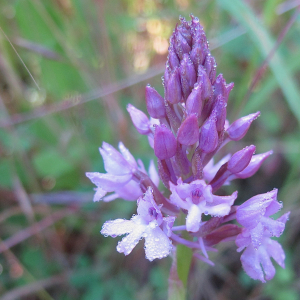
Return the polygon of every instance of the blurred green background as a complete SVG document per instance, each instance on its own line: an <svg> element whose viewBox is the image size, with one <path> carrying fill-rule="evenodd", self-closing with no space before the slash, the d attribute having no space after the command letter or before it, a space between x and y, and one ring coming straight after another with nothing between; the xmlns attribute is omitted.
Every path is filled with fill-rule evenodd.
<svg viewBox="0 0 300 300"><path fill-rule="evenodd" d="M240 202L256 194L279 188L279 198L284 204L284 211L292 211L285 233L280 240L286 251L286 269L277 269L276 277L265 285L249 279L240 267L239 255L233 242L224 245L211 257L217 266L211 267L195 261L190 274L189 299L249 299L300 300L300 211L299 207L300 139L299 127L300 121L300 17L295 15L298 1L210 0L195 1L189 0L93 0L5 0L0 2L0 88L0 295L0 299L58 299L109 300L144 299L166 299L170 258L150 263L145 260L142 242L128 258L114 250L118 240L100 236L101 225L108 219L129 218L136 211L135 203L118 200L110 203L92 203L93 186L85 176L86 171L104 171L98 148L105 141L116 146L120 139L136 158L141 158L146 167L154 156L145 136L138 135L127 114L126 105L130 103L145 111L144 88L148 82L163 94L161 82L168 46L168 39L180 15L187 17L192 13L199 18L206 31L211 48L218 64L217 72L224 74L226 81L235 83L227 108L230 122L243 115L260 110L262 116L255 121L246 137L234 145L231 151L241 149L244 145L255 144L259 153L273 149L274 153L252 179L235 181L228 191L238 189ZM252 93L248 91L264 60L271 52L278 38L282 38L279 47L268 62ZM37 84L30 77L19 56L21 57Z"/></svg>

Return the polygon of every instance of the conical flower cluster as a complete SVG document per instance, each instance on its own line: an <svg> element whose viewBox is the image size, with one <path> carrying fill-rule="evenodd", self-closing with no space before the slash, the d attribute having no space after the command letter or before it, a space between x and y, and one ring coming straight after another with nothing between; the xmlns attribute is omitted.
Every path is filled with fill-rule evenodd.
<svg viewBox="0 0 300 300"><path fill-rule="evenodd" d="M178 243L184 244L194 250L194 256L208 263L213 264L208 257L207 251L220 242L235 240L239 251L246 249L241 256L242 264L249 277L263 281L271 279L275 273L270 257L274 258L280 266L284 267L284 253L281 247L271 236L280 236L284 229L288 213L275 221L268 217L277 212L282 205L277 201L277 190L264 194L255 196L239 206L234 205L238 192L231 195L217 196L215 192L235 179L251 177L257 171L263 162L273 151L255 155L255 145L250 145L233 154L229 154L214 165L213 158L226 143L242 139L246 134L252 122L259 116L259 112L243 117L230 124L226 118L228 98L234 83L227 84L222 74L217 75L215 58L211 55L205 33L197 18L191 15L191 22L181 18L170 39L169 51L163 81L165 94L163 98L152 86L146 86L145 95L147 108L150 118L144 113L130 104L126 107L139 134L146 135L157 159L159 177L152 162L148 172L140 161L136 161L122 143L119 146L121 153L105 142L100 150L105 163L106 174L94 173L86 173L97 187L94 200L103 199L107 201L120 197L126 200L137 200L137 215L130 220L119 219L105 223L101 232L105 235L115 236L127 234L118 245L117 250L128 255L141 238L145 238L146 257L150 260L167 256ZM187 231L193 238L193 242L184 239L174 232ZM176 224L176 218L181 211L186 215L186 224ZM170 192L162 194L159 188L159 178ZM236 219L241 226L228 222ZM104 196L109 192L115 192L111 195Z"/></svg>

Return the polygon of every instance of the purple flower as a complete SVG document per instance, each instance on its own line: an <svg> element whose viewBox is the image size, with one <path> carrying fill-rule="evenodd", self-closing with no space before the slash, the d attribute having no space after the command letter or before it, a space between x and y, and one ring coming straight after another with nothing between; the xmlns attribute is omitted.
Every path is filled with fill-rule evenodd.
<svg viewBox="0 0 300 300"><path fill-rule="evenodd" d="M241 256L242 265L245 271L251 278L259 280L263 282L270 280L274 277L275 273L275 269L271 261L271 257L283 268L285 268L284 259L285 261L285 255L283 250L280 244L276 241L271 239L272 234L268 229L264 229L262 234L260 246L256 249L251 242L250 233L249 229L243 229L242 233L238 237L236 241L237 246L241 249L244 248L248 241L246 249ZM289 215L289 211L275 221L284 225L288 219Z"/></svg>
<svg viewBox="0 0 300 300"><path fill-rule="evenodd" d="M140 170L145 173L145 169L140 161L140 168L134 158L125 146L120 141L119 145L120 153L114 147L107 143L103 142L102 148L99 148L101 154L104 162L104 167L107 172L106 174L95 172L87 172L86 175L97 187L94 197L94 201L98 201L102 199L105 201L110 201L120 197L126 200L136 200L143 193L138 183L133 178L134 172ZM151 163L149 171L151 179L158 185L158 177L153 163ZM104 197L109 192L115 192L114 194Z"/></svg>
<svg viewBox="0 0 300 300"><path fill-rule="evenodd" d="M286 224L282 222L269 217L276 213L282 208L282 203L277 202L277 188L267 193L258 195L251 198L238 207L236 213L236 219L241 225L247 229L247 230L237 237L236 242L239 248L239 251L243 249L246 246L251 243L256 250L261 244L264 234L266 230L271 233L272 236L279 237L282 233Z"/></svg>
<svg viewBox="0 0 300 300"><path fill-rule="evenodd" d="M170 197L172 203L183 209L188 211L186 221L186 227L187 231L193 232L197 232L199 230L202 216L202 214L215 216L220 217L227 215L230 211L231 207L233 203L237 197L237 192L235 192L230 196L216 196L212 194L212 190L211 186L206 184L204 180L196 180L188 184L187 183L183 183L181 178L177 180L177 185L170 183L170 189L172 193Z"/></svg>
<svg viewBox="0 0 300 300"><path fill-rule="evenodd" d="M222 74L217 75L216 70L217 64L210 52L205 33L197 18L192 15L190 23L181 17L170 39L169 53L163 80L165 95L161 96L156 90L148 85L145 90L146 105L150 118L144 113L130 104L126 106L133 123L139 133L147 137L157 159L160 178L171 194L168 200L158 187L159 179L152 161L148 175L141 161L136 161L122 143L119 144L120 152L105 142L100 150L107 174L94 172L86 174L97 187L94 201L100 200L109 201L119 197L129 201L137 199L137 214L129 220L119 219L106 222L100 232L106 236L127 235L118 243L117 251L128 256L141 238L145 239L146 258L150 260L167 256L172 248L172 243L185 245L193 250L194 256L205 262L213 265L208 256L207 251L214 251L213 246L226 241L235 241L239 252L244 250L241 259L243 267L250 277L263 281L271 279L276 274L270 258L274 259L280 266L284 267L284 253L280 245L270 237L279 237L283 232L288 213L276 220L270 217L281 209L282 205L277 199L277 190L255 196L239 206L232 206L237 196L237 191L228 196L214 195L213 193L237 178L247 178L255 174L266 158L273 153L271 151L254 156L255 146L251 145L233 154L227 154L214 165L214 157L229 141L237 141L244 137L253 121L258 117L259 112L242 117L230 124L226 119L228 98L234 84L227 84ZM181 212L186 215L185 225L181 223L173 226L176 216ZM235 219L242 226L226 223ZM212 216L207 220L202 220L202 214ZM175 234L176 231L186 231L185 234ZM111 195L105 196L110 191Z"/></svg>
<svg viewBox="0 0 300 300"><path fill-rule="evenodd" d="M128 235L118 242L117 251L126 255L130 254L134 247L136 246L140 239L145 238L145 248L146 258L151 261L157 258L162 258L168 256L172 248L172 244L169 238L171 234L171 228L176 217L163 217L159 206L155 203L152 190L149 187L144 196L139 198L138 201L137 215L134 215L130 220L118 219L105 222L101 231L102 234L106 236L109 235L114 237L126 234Z"/></svg>
<svg viewBox="0 0 300 300"><path fill-rule="evenodd" d="M254 196L237 208L236 217L237 221L244 227L242 231L236 238L237 251L239 252L246 248L241 257L241 261L244 269L251 278L263 281L272 279L275 274L275 269L271 262L270 257L272 257L280 266L284 268L284 262L285 256L280 244L276 241L271 239L272 236L279 237L282 233L289 215L289 213L284 214L284 215L276 220L269 217L281 210L282 204L277 201L277 190L275 189L267 193Z"/></svg>

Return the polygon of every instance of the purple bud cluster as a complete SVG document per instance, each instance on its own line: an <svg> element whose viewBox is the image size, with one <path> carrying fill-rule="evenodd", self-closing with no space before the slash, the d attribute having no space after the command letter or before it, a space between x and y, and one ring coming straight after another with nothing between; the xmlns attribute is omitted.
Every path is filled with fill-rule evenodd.
<svg viewBox="0 0 300 300"><path fill-rule="evenodd" d="M237 191L230 195L214 195L224 185L228 185L234 179L247 178L255 174L266 158L271 155L272 151L255 155L255 145L250 145L232 154L227 155L214 165L214 157L228 142L241 140L246 134L252 122L259 116L259 112L243 117L230 124L226 118L228 98L234 83L227 84L222 74L216 75L216 59L211 55L205 33L197 18L191 15L191 22L181 18L170 39L169 53L163 78L164 98L152 86L146 86L145 92L146 104L150 118L144 113L130 104L126 107L139 134L146 135L157 159L158 174L152 161L147 172L141 160L136 161L121 142L119 146L120 152L105 142L100 150L107 173L86 173L91 181L97 186L94 201L110 201L117 198L128 200L137 200L137 214L129 220L119 219L106 222L100 233L114 237L126 234L117 247L117 251L128 255L141 238L145 238L146 257L151 260L168 256L178 244L183 244L192 249L195 257L212 265L207 252L216 250L212 247L222 242L235 241L239 251L244 250L241 260L244 269L250 277L263 281L271 279L276 274L270 258L272 257L283 268L285 256L279 243L270 238L282 235L288 217L288 213L275 220L269 217L281 209L282 205L277 199L277 190L255 196L240 205L233 205L238 195ZM176 219L180 213L186 214L186 224L178 224ZM169 192L163 194L159 189L159 177ZM187 231L193 241L182 238L182 231Z"/></svg>

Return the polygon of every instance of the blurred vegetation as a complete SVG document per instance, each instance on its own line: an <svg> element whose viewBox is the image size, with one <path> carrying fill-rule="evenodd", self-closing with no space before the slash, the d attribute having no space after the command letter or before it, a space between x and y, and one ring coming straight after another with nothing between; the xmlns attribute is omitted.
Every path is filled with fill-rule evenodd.
<svg viewBox="0 0 300 300"><path fill-rule="evenodd" d="M154 158L146 137L137 135L126 111L128 102L145 111L144 88L148 82L163 94L161 79L167 54L168 38L181 15L188 17L191 12L199 18L205 29L218 65L217 73L223 73L227 81L236 83L228 104L228 117L230 121L245 114L261 110L261 116L253 125L246 137L230 151L238 150L247 144L256 144L258 153L273 149L274 153L252 179L237 181L229 189L238 189L240 202L276 187L280 190L279 198L284 204L284 211L292 211L285 233L280 240L286 250L286 270L278 269L274 281L264 284L249 279L243 271L233 242L221 247L212 259L217 265L212 267L194 261L190 276L189 299L248 299L297 300L300 293L300 233L299 229L300 117L300 16L296 17L287 32L282 32L295 13L295 1L207 0L120 0L116 1L92 0L13 0L0 2L0 80L0 236L5 245L0 243L0 299L71 299L113 299L167 299L167 279L171 262L169 258L151 263L145 260L143 246L139 245L128 258L114 251L117 241L99 234L102 224L110 218L129 218L136 209L134 203L117 200L111 203L92 203L93 187L84 175L86 171L103 171L103 164L97 148L105 141L116 146L121 139L135 157L142 159L146 166ZM268 62L252 93L248 93L252 82L280 36L284 38ZM37 84L32 79L23 64L23 60Z"/></svg>

